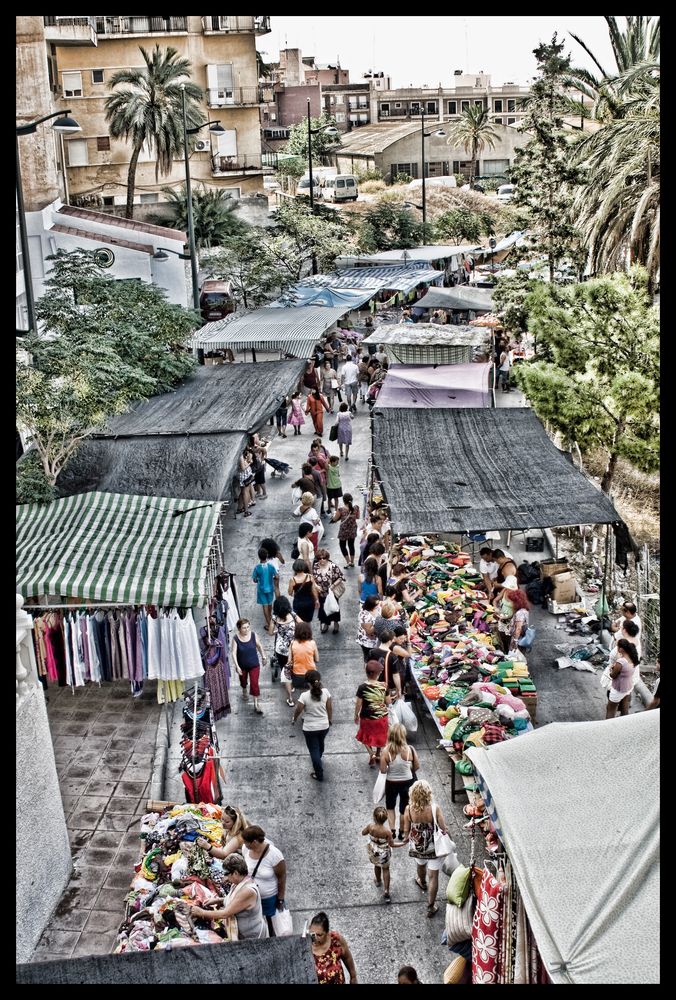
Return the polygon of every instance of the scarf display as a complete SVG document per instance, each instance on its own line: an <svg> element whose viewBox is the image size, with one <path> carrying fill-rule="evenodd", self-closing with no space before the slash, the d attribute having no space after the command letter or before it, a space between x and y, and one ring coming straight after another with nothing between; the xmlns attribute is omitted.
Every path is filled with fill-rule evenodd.
<svg viewBox="0 0 676 1000"><path fill-rule="evenodd" d="M181 727L179 771L181 775L187 802L219 804L223 800L219 779L220 771L218 759L218 740L211 708L209 691L197 689L186 693Z"/></svg>

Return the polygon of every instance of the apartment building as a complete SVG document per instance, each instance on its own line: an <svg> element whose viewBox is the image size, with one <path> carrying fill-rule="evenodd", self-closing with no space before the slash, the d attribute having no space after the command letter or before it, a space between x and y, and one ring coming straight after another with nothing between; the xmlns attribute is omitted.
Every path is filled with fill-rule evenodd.
<svg viewBox="0 0 676 1000"><path fill-rule="evenodd" d="M71 109L83 132L65 141L65 162L71 203L84 207L114 208L125 204L127 175L132 146L110 137L105 116L105 101L111 92L110 81L117 69L144 66L139 48L172 47L191 62L191 78L205 93L202 109L205 121L219 122L225 131L213 136L206 128L199 136L189 162L193 182L226 189L234 198L263 191L259 113L261 99L254 39L270 31L269 16L111 16L64 17L44 16L45 34L51 50L50 63L55 106ZM175 161L170 175L156 179L154 158L149 150L142 151L136 175L135 205L145 206L163 201L162 186L177 187L184 182L185 168L180 158Z"/></svg>
<svg viewBox="0 0 676 1000"><path fill-rule="evenodd" d="M466 74L458 70L454 73L452 86L432 88L398 88L372 94L371 120L375 123L393 119L400 121L420 117L421 113L442 121L449 116L459 115L473 105L487 109L494 118L496 125L516 125L523 115L520 102L529 95L529 89L510 82L500 85L492 85L490 73Z"/></svg>

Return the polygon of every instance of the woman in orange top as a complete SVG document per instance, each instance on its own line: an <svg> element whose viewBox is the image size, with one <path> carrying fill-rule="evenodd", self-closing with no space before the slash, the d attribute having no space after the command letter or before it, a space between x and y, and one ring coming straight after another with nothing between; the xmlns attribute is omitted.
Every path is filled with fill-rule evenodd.
<svg viewBox="0 0 676 1000"><path fill-rule="evenodd" d="M295 627L295 637L290 646L289 663L291 668L292 688L300 690L307 690L309 686L305 678L306 672L317 669L319 659L318 648L312 637L312 629L310 624L300 620Z"/></svg>

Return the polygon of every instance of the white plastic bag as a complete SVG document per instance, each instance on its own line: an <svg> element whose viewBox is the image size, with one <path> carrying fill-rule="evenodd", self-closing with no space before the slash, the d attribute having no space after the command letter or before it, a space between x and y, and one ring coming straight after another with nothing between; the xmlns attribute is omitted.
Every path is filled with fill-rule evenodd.
<svg viewBox="0 0 676 1000"><path fill-rule="evenodd" d="M376 779L373 790L373 802L375 806L381 801L385 794L386 774L385 772L379 772Z"/></svg>
<svg viewBox="0 0 676 1000"><path fill-rule="evenodd" d="M332 589L329 589L327 596L324 602L324 614L328 616L339 613L340 608L339 603Z"/></svg>
<svg viewBox="0 0 676 1000"><path fill-rule="evenodd" d="M394 705L394 711L397 716L399 722L406 728L407 732L413 733L417 732L418 724L417 718L411 707L407 704L403 698L399 698Z"/></svg>
<svg viewBox="0 0 676 1000"><path fill-rule="evenodd" d="M302 491L300 487L294 487L291 494L292 504L294 508L296 507L299 503L302 495ZM297 511L294 509L294 515Z"/></svg>
<svg viewBox="0 0 676 1000"><path fill-rule="evenodd" d="M288 909L277 910L271 919L274 932L276 937L290 936L293 932L293 926L292 917Z"/></svg>
<svg viewBox="0 0 676 1000"><path fill-rule="evenodd" d="M612 679L610 673L610 664L607 664L600 676L600 684L603 689L607 691L611 688L612 684Z"/></svg>

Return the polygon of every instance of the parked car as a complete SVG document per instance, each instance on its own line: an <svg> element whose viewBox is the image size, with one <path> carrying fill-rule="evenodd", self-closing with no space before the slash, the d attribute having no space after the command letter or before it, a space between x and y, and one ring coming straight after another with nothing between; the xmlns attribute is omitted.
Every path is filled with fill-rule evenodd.
<svg viewBox="0 0 676 1000"><path fill-rule="evenodd" d="M206 323L223 318L235 310L236 304L232 297L229 283L224 281L210 279L203 282L200 295L200 310L202 318Z"/></svg>
<svg viewBox="0 0 676 1000"><path fill-rule="evenodd" d="M431 177L425 178L426 190L429 186L448 187L457 187L456 177L452 175L447 176ZM407 186L412 190L422 188L422 179L413 179Z"/></svg>
<svg viewBox="0 0 676 1000"><path fill-rule="evenodd" d="M498 188L497 195L497 199L502 203L508 203L513 200L515 189L514 185L510 184L503 184Z"/></svg>
<svg viewBox="0 0 676 1000"><path fill-rule="evenodd" d="M297 196L304 196L309 198L310 194L310 179L308 175L304 175L299 181L297 187ZM312 183L313 197L316 200L322 198L322 190L320 180L318 177L313 175Z"/></svg>

